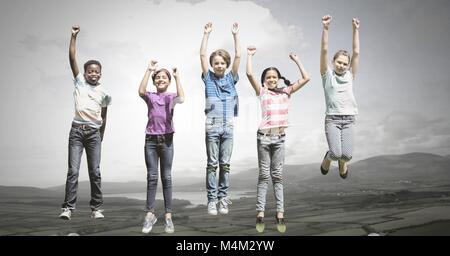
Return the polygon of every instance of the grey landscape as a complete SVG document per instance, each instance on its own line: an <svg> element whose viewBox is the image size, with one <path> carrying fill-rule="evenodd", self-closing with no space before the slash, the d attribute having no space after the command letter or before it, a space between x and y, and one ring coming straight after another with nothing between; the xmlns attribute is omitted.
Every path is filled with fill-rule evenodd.
<svg viewBox="0 0 450 256"><path fill-rule="evenodd" d="M345 181L340 178L335 165L325 177L320 173L319 164L307 165L286 165L284 173L286 218L287 230L284 234L277 233L275 225L275 205L272 190L269 191L266 215L266 231L261 234L257 233L254 226L255 220L255 198L258 169L253 168L239 174L231 175L231 185L230 192L248 190L248 195L233 198L229 215L208 216L204 205L192 206L188 200L174 199L174 213L173 218L176 230L172 235L187 236L195 235L208 236L272 236L277 235L300 236L365 236L369 235L390 236L429 235L433 236L450 235L450 155L443 156L425 153L412 153L401 155L383 155L362 160L349 165L350 175ZM0 186L0 236L51 236L55 235L134 236L141 236L141 226L143 219L145 201L121 197L109 197L110 194L145 193L146 182L113 183L103 182L105 196L104 213L106 218L102 220L90 220L89 197L89 183L83 180L80 184L77 208L69 222L57 218L64 195L64 186L53 187L44 189L28 187ZM174 176L175 192L184 193L204 191L204 180L177 181ZM162 220L163 201L157 200L158 219L150 235L165 235Z"/></svg>

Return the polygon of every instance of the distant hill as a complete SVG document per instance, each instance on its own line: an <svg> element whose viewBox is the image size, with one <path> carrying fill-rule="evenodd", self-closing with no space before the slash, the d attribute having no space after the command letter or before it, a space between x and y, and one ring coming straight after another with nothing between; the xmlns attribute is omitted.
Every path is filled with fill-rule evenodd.
<svg viewBox="0 0 450 256"><path fill-rule="evenodd" d="M334 162L330 171L325 177L319 171L320 163L304 165L286 165L284 171L284 180L285 188L292 191L307 191L313 188L323 190L381 189L386 190L404 189L431 186L450 186L450 157L426 153L411 153L401 155L384 155L369 158L355 162L350 162L349 167L350 175L346 180L342 180L338 174L336 161ZM44 189L29 187L7 186L0 186L0 198L51 197L63 198L65 185ZM102 187L105 194L146 193L146 181L141 182L103 182ZM247 190L256 188L258 176L258 170L256 167L236 174L231 173L231 190ZM184 181L175 181L174 191L195 191L204 190L205 185L203 177L198 179L190 179L191 185ZM83 181L79 183L79 196L89 198L90 186L88 181ZM160 183L157 189L161 189Z"/></svg>
<svg viewBox="0 0 450 256"><path fill-rule="evenodd" d="M16 198L14 199L23 198L61 198L61 195L50 190L32 187L14 186L0 186L0 199L9 199Z"/></svg>
<svg viewBox="0 0 450 256"><path fill-rule="evenodd" d="M374 188L401 189L410 187L414 185L420 184L424 186L429 185L450 185L450 157L424 153L411 153L402 155L386 155L373 157L356 162L350 162L349 167L350 175L346 180L342 180L338 174L337 162L333 162L330 172L325 176L320 173L320 163L304 165L285 165L283 178L286 188L292 188L296 186L320 186L325 189L335 189ZM245 188L251 186L255 187L257 183L258 173L257 167L252 169L232 175L231 186L237 189Z"/></svg>
<svg viewBox="0 0 450 256"><path fill-rule="evenodd" d="M102 188L105 193L113 194L128 193L139 193L145 191L146 187L146 182L139 182L102 182ZM86 191L90 193L90 181L80 181L78 184L78 191ZM59 193L63 193L65 189L65 185L59 185L61 186L49 187L48 190L54 191Z"/></svg>

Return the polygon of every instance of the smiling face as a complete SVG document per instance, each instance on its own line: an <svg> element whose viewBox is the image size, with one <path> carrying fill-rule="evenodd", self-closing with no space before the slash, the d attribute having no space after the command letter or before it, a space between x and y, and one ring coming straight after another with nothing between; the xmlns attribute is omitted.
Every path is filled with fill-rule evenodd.
<svg viewBox="0 0 450 256"><path fill-rule="evenodd" d="M101 77L101 68L99 65L95 64L91 64L86 67L86 69L84 75L86 82L92 85L97 85L98 82Z"/></svg>
<svg viewBox="0 0 450 256"><path fill-rule="evenodd" d="M274 70L268 70L265 75L264 79L264 83L269 89L273 89L277 88L278 83L279 79L278 73Z"/></svg>
<svg viewBox="0 0 450 256"><path fill-rule="evenodd" d="M227 68L227 63L222 56L217 55L213 57L212 62L211 64L214 72L217 76L223 76Z"/></svg>
<svg viewBox="0 0 450 256"><path fill-rule="evenodd" d="M348 69L350 60L349 61L349 56L343 55L345 54L340 54L333 60L333 64L335 72L339 75L343 75Z"/></svg>
<svg viewBox="0 0 450 256"><path fill-rule="evenodd" d="M154 85L156 86L158 92L165 92L170 84L171 80L171 79L168 74L165 70L161 70L156 72L153 78Z"/></svg>

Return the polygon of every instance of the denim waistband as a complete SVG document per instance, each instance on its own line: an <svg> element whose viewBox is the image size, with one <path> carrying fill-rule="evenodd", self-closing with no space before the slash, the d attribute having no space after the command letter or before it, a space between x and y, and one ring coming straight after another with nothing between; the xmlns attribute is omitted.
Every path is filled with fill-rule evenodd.
<svg viewBox="0 0 450 256"><path fill-rule="evenodd" d="M72 127L75 128L83 130L97 129L99 129L85 124L80 124L73 122L72 123Z"/></svg>
<svg viewBox="0 0 450 256"><path fill-rule="evenodd" d="M169 133L167 134L162 134L156 135L150 134L146 134L146 140L164 140L173 138L173 133Z"/></svg>
<svg viewBox="0 0 450 256"><path fill-rule="evenodd" d="M355 115L326 115L326 117L324 118L343 120L348 120L355 119Z"/></svg>
<svg viewBox="0 0 450 256"><path fill-rule="evenodd" d="M284 133L280 134L276 134L264 133L260 131L257 131L257 135L269 137L273 137L280 138L284 137L286 134Z"/></svg>

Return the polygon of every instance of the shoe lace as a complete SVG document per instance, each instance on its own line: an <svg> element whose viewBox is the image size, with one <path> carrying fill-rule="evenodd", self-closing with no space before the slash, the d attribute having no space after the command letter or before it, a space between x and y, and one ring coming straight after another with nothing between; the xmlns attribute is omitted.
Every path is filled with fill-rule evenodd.
<svg viewBox="0 0 450 256"><path fill-rule="evenodd" d="M231 205L232 204L231 200L227 197L223 198L220 200L220 201L223 206L223 204L227 205Z"/></svg>

